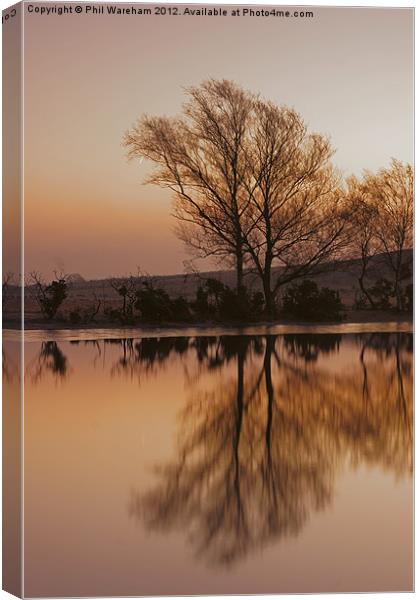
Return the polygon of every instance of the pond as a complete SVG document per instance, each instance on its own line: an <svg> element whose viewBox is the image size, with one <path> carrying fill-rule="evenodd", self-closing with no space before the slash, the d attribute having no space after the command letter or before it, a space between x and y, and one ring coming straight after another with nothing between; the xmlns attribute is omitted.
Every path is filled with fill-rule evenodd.
<svg viewBox="0 0 420 600"><path fill-rule="evenodd" d="M275 335L214 335L25 341L24 508L25 532L25 596L80 596L315 592L406 591L413 589L413 450L412 333L403 332L331 333L291 333ZM12 379L14 341L4 343L4 360Z"/></svg>

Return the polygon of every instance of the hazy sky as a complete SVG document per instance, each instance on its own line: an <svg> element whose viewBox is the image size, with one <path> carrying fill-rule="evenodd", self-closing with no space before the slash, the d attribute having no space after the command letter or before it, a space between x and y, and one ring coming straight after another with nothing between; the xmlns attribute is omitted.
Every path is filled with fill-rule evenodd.
<svg viewBox="0 0 420 600"><path fill-rule="evenodd" d="M138 267L155 274L182 272L185 249L172 232L171 201L167 191L141 184L151 165L127 162L120 138L142 113L173 115L180 111L184 86L195 85L208 78L227 78L280 104L288 104L300 112L312 130L329 135L336 150L335 163L348 174L387 165L391 157L412 162L413 92L413 12L409 9L314 8L314 19L291 19L231 17L138 16L78 15L51 16L25 15L25 202L26 270L38 269L49 275L56 266L92 278L132 272Z"/></svg>

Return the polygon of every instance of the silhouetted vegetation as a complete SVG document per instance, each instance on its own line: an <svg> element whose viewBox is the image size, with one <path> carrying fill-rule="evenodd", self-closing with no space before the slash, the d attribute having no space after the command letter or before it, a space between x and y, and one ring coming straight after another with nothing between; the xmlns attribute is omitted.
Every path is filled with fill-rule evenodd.
<svg viewBox="0 0 420 600"><path fill-rule="evenodd" d="M121 299L122 302L120 308L109 308L105 309L107 315L111 320L119 322L121 324L134 324L134 310L137 297L136 278L132 276L128 278L113 279L109 282L111 286L117 293Z"/></svg>
<svg viewBox="0 0 420 600"><path fill-rule="evenodd" d="M307 363L316 362L320 354L334 354L339 351L342 335L336 334L284 334L284 344L290 355L302 359Z"/></svg>
<svg viewBox="0 0 420 600"><path fill-rule="evenodd" d="M191 305L197 319L217 319L223 321L252 321L260 319L263 314L264 302L264 298L261 292L251 292L243 286L238 289L233 290L218 280L213 278L208 278L204 284L197 289L195 301Z"/></svg>
<svg viewBox="0 0 420 600"><path fill-rule="evenodd" d="M167 322L181 320L185 319L186 321L190 320L190 313L188 303L182 296L172 301L167 292L160 288L156 288L150 281L143 281L141 289L136 291L136 300L135 307L139 312L141 320L145 322Z"/></svg>
<svg viewBox="0 0 420 600"><path fill-rule="evenodd" d="M369 294L374 300L374 307L386 310L391 308L392 304L392 300L395 296L395 290L391 282L385 278L379 278L375 283L369 290Z"/></svg>
<svg viewBox="0 0 420 600"><path fill-rule="evenodd" d="M342 320L344 307L337 291L324 287L319 289L315 281L305 280L300 283L293 284L289 286L283 298L283 309L286 315L299 319L314 321L328 321L326 320L338 321Z"/></svg>
<svg viewBox="0 0 420 600"><path fill-rule="evenodd" d="M32 284L34 291L36 300L42 313L48 320L52 320L57 314L57 312L68 295L68 283L64 274L56 275L56 278L49 284L44 281L39 273L35 272L30 274L30 281Z"/></svg>

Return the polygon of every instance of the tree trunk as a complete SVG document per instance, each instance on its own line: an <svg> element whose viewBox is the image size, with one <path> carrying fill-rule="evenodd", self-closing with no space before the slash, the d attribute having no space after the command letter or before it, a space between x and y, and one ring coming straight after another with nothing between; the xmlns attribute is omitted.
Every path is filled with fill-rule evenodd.
<svg viewBox="0 0 420 600"><path fill-rule="evenodd" d="M264 358L264 367L267 396L267 416L266 431L265 433L268 463L271 467L271 434L272 428L273 406L274 394L271 369L271 359L274 348L276 338L272 336L266 336L266 348Z"/></svg>
<svg viewBox="0 0 420 600"><path fill-rule="evenodd" d="M264 311L267 316L270 317L274 316L275 312L274 292L271 288L271 260L266 260L263 279L263 290L265 302L265 309Z"/></svg>
<svg viewBox="0 0 420 600"><path fill-rule="evenodd" d="M243 286L243 256L242 251L238 252L237 251L236 260L236 286L237 292L239 292Z"/></svg>
<svg viewBox="0 0 420 600"><path fill-rule="evenodd" d="M242 511L242 504L240 478L240 458L239 451L243 417L244 407L244 369L246 354L246 347L244 347L242 338L238 351L237 358L237 386L236 409L236 424L233 439L233 449L235 469L234 483L237 511L237 518L239 521Z"/></svg>
<svg viewBox="0 0 420 600"><path fill-rule="evenodd" d="M373 309L377 307L372 297L369 293L364 284L364 279L366 274L367 266L366 262L362 258L362 271L359 278L358 279L359 286L362 293L367 299Z"/></svg>
<svg viewBox="0 0 420 600"><path fill-rule="evenodd" d="M375 308L376 304L367 290L364 285L364 276L362 275L358 280L359 286L363 295L366 297L369 302L371 306L371 308Z"/></svg>
<svg viewBox="0 0 420 600"><path fill-rule="evenodd" d="M397 255L397 263L395 269L395 294L397 306L397 309L400 313L404 307L403 294L401 288L402 263L402 248L399 248Z"/></svg>
<svg viewBox="0 0 420 600"><path fill-rule="evenodd" d="M397 306L397 310L400 312L403 311L404 307L403 295L400 282L398 275L396 276L395 285L395 293Z"/></svg>

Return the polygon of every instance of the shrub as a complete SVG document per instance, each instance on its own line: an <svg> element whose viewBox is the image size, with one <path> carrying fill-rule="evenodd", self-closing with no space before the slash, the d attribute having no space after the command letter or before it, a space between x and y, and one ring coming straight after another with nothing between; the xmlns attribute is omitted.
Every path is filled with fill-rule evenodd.
<svg viewBox="0 0 420 600"><path fill-rule="evenodd" d="M179 297L171 301L172 320L176 321L185 322L191 321L192 313L188 301L184 297L180 296Z"/></svg>
<svg viewBox="0 0 420 600"><path fill-rule="evenodd" d="M264 303L264 298L262 292L257 292L252 294L244 287L238 290L233 290L227 287L226 288L223 293L220 306L220 316L222 319L235 320L254 320L260 318L263 311Z"/></svg>
<svg viewBox="0 0 420 600"><path fill-rule="evenodd" d="M74 325L80 324L82 320L82 318L81 313L79 308L74 308L69 314L69 318L70 322Z"/></svg>
<svg viewBox="0 0 420 600"><path fill-rule="evenodd" d="M244 289L237 291L226 287L222 296L218 313L221 319L234 320L239 320L248 318L249 314L249 306L248 297Z"/></svg>
<svg viewBox="0 0 420 600"><path fill-rule="evenodd" d="M207 279L204 285L199 287L196 294L196 300L192 303L192 307L195 313L198 318L215 318L232 321L241 320L253 320L261 316L264 304L264 298L262 292L256 292L251 294L247 288L243 287L238 290L233 290L218 280L212 279Z"/></svg>
<svg viewBox="0 0 420 600"><path fill-rule="evenodd" d="M394 288L390 281L384 278L379 278L375 283L369 290L370 295L373 297L375 304L378 309L386 310L391 308L392 304L392 299L395 297Z"/></svg>
<svg viewBox="0 0 420 600"><path fill-rule="evenodd" d="M204 287L200 286L196 292L196 297L195 301L191 305L193 310L198 317L206 319L214 315L215 311L209 304L208 295Z"/></svg>
<svg viewBox="0 0 420 600"><path fill-rule="evenodd" d="M366 295L358 291L356 291L355 296L353 307L356 310L366 310L368 307L369 309L368 302Z"/></svg>
<svg viewBox="0 0 420 600"><path fill-rule="evenodd" d="M135 308L140 312L142 320L149 322L171 321L173 317L173 304L168 294L163 289L154 287L152 283L145 281L147 282L143 282L143 289L138 290L136 293L136 297Z"/></svg>
<svg viewBox="0 0 420 600"><path fill-rule="evenodd" d="M104 311L104 315L112 321L118 322L122 325L129 325L134 324L134 317L131 313L127 314L123 309L108 307Z"/></svg>
<svg viewBox="0 0 420 600"><path fill-rule="evenodd" d="M304 280L302 282L290 285L286 291L283 298L283 309L286 314L299 319L318 321L337 320L342 320L343 316L342 313L344 308L338 292L329 288L324 287L319 289L317 283L311 280Z"/></svg>
<svg viewBox="0 0 420 600"><path fill-rule="evenodd" d="M405 310L409 311L413 311L413 284L411 283L406 286L404 296L404 306Z"/></svg>
<svg viewBox="0 0 420 600"><path fill-rule="evenodd" d="M214 318L220 315L220 308L223 301L223 297L229 288L224 284L218 280L213 278L208 278L203 285L198 288L196 294L196 300L191 304L194 311L199 318Z"/></svg>

